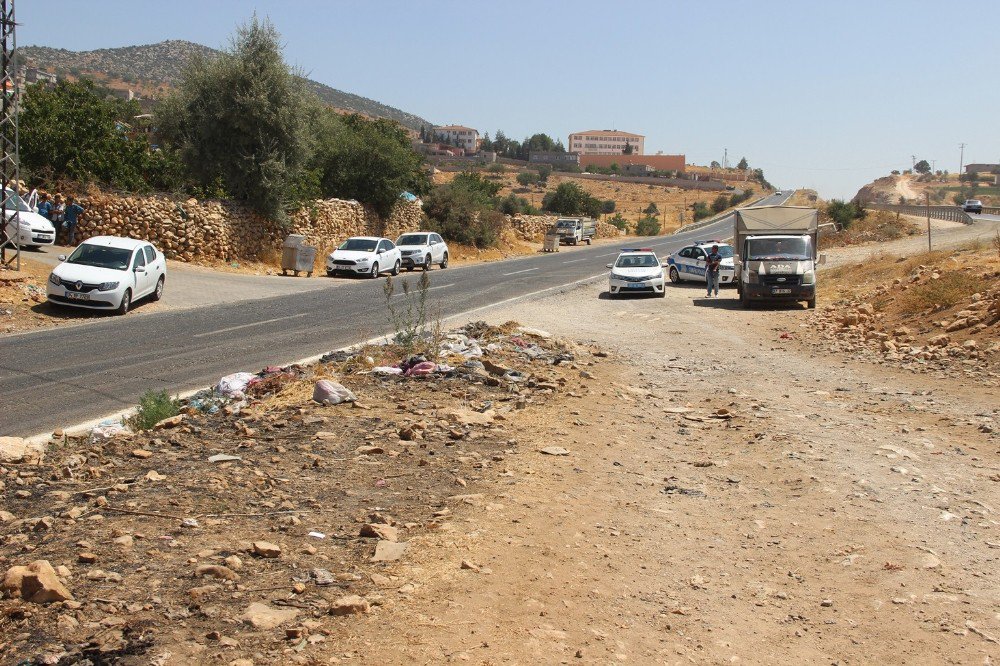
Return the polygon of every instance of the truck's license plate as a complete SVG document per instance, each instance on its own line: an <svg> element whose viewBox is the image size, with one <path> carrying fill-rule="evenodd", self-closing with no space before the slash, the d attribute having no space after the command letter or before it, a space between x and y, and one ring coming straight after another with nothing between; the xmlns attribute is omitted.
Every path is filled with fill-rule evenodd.
<svg viewBox="0 0 1000 666"><path fill-rule="evenodd" d="M789 294L791 293L791 289L785 288L774 288L776 289L772 289L772 294Z"/></svg>

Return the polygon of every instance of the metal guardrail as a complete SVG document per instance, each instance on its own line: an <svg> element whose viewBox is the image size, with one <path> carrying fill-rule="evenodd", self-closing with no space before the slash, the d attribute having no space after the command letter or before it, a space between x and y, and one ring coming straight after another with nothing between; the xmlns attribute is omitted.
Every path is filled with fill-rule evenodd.
<svg viewBox="0 0 1000 666"><path fill-rule="evenodd" d="M876 203L872 202L864 204L865 209L880 210L915 216L925 217L929 214L931 218L942 220L961 222L965 224L973 224L974 219L960 207L954 206L929 206ZM984 213L992 209L984 208Z"/></svg>

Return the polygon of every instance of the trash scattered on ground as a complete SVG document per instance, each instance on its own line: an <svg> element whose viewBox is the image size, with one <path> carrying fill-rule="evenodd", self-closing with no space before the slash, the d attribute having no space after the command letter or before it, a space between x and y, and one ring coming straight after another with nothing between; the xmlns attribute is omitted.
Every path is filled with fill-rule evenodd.
<svg viewBox="0 0 1000 666"><path fill-rule="evenodd" d="M565 390L578 390L580 367L557 367L571 358L597 356L575 344L519 330L516 324L494 327L479 322L426 343L422 356L389 343L329 354L316 366L267 367L256 373L234 373L180 403L181 413L144 432L130 432L118 422L102 423L94 436L62 435L43 457L19 441L0 442L0 520L5 530L0 555L7 567L47 560L72 599L24 608L24 598L0 600L3 651L15 662L39 663L56 653L69 655L65 662L119 663L124 654L137 663L154 663L167 652L195 661L282 663L287 660L287 632L329 637L337 626L384 603L378 592L394 567L413 559L427 536L476 508L476 487L502 471L503 459L517 452L516 415ZM304 658L321 658L320 643L301 641ZM192 644L203 650L195 658L186 652Z"/></svg>

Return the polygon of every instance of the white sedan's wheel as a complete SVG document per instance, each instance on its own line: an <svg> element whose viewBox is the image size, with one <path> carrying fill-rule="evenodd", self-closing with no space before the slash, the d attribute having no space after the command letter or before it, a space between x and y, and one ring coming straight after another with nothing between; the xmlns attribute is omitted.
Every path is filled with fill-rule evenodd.
<svg viewBox="0 0 1000 666"><path fill-rule="evenodd" d="M156 286L152 295L151 300L155 301L159 301L162 297L164 286L165 280L165 276L161 275L158 280Z"/></svg>
<svg viewBox="0 0 1000 666"><path fill-rule="evenodd" d="M375 262L372 267L370 274L370 278L374 279L380 276L379 263Z"/></svg>

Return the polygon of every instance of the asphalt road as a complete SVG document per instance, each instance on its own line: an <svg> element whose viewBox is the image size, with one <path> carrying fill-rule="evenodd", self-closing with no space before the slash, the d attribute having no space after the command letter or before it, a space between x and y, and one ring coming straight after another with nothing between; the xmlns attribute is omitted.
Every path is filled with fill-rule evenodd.
<svg viewBox="0 0 1000 666"><path fill-rule="evenodd" d="M213 385L221 376L238 371L256 371L268 365L281 365L388 333L384 289L385 279L330 279L330 286L294 294L130 317L109 317L92 323L0 338L0 435L32 436L132 407L144 391L165 389L173 393ZM617 246L602 245L567 248L560 252L431 272L431 308L435 315L446 318L549 289L563 287L608 273L605 267L617 254ZM627 240L622 246L652 247L662 258L696 239L726 238L733 232L731 215L703 227L670 236ZM762 199L758 205L785 204L792 191Z"/></svg>

